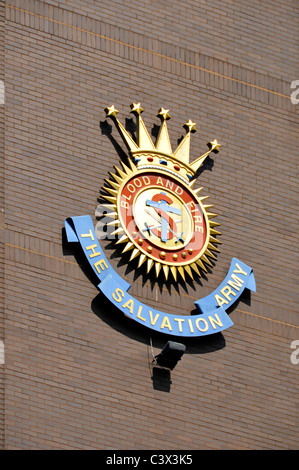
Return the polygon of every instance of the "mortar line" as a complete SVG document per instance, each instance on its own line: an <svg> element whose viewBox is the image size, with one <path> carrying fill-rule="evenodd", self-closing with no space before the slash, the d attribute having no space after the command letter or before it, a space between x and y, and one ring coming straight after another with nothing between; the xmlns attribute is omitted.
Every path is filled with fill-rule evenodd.
<svg viewBox="0 0 299 470"><path fill-rule="evenodd" d="M280 96L285 98L290 99L290 96L282 93L278 92L241 80L222 74L206 68L191 64L187 62L174 58L165 55L157 52L153 51L118 40L109 37L101 34L97 33L57 20L32 12L16 7L12 5L6 5L7 7L45 20L80 31L118 44L126 46L133 49L151 54L154 56L166 59L201 71L206 72L212 75L218 76L224 79L230 80L253 88Z"/></svg>

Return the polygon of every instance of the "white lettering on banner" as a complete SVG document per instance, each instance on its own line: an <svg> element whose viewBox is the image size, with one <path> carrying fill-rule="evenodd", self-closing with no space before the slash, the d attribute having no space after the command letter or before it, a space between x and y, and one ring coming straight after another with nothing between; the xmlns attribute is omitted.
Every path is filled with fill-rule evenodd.
<svg viewBox="0 0 299 470"><path fill-rule="evenodd" d="M129 318L136 317L150 327L149 322L152 326L156 326L157 331L165 330L165 328L171 332L178 326L179 333L184 333L184 324L188 325L190 333L195 333L196 328L201 332L207 332L211 326L214 331L217 327L222 328L223 324L217 313L208 316L207 319L203 318L180 318L165 314L162 312L155 312L155 316L153 313L148 307L141 304L135 299L130 296L121 306L125 315L129 317ZM120 303L124 300L125 294L120 288L116 288L111 294L115 302Z"/></svg>
<svg viewBox="0 0 299 470"><path fill-rule="evenodd" d="M246 272L242 270L238 263L236 263L236 267L233 272L231 276L231 279L226 283L229 285L224 286L220 291L222 295L222 296L218 294L215 294L215 298L219 306L221 306L224 304L228 304L231 299L231 295L233 296L237 296L237 294L232 288L236 290L238 292L244 283L244 281L233 273L242 274L245 276L247 276Z"/></svg>

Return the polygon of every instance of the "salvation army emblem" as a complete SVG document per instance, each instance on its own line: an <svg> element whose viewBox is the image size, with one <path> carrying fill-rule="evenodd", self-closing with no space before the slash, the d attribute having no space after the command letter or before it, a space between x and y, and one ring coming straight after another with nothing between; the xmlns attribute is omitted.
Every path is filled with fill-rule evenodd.
<svg viewBox="0 0 299 470"><path fill-rule="evenodd" d="M105 108L106 116L113 120L128 150L127 163L121 162L121 168L114 166L115 170L105 182L104 208L109 221L108 226L113 229L110 235L115 237L115 243L122 247L121 254L130 253L129 263L134 262L137 270L145 264L147 276L154 276L157 281L171 279L175 283L185 281L187 275L192 279L207 271L207 266L211 266L220 242L217 237L220 233L216 228L220 224L214 221L217 214L210 210L212 205L206 204L208 196L201 196L202 187L193 190L197 177L198 171L210 152L219 153L220 145L216 139L208 143L208 151L190 164L190 137L196 130L196 125L190 119L184 126L187 131L175 151L172 151L167 125L170 116L168 110L161 108L158 113L161 124L155 144L148 132L141 116L143 110L139 104L132 103L131 112L137 117L137 136L136 141L117 118L118 111L112 106ZM91 216L68 217L65 222L67 241L78 245L97 278L99 291L127 317L152 330L177 337L196 337L220 332L233 324L226 310L234 304L245 288L255 291L256 287L252 268L233 257L226 277L217 289L207 296L194 302L198 313L190 316L165 313L141 302L130 295L130 284L117 273L105 255L95 232Z"/></svg>

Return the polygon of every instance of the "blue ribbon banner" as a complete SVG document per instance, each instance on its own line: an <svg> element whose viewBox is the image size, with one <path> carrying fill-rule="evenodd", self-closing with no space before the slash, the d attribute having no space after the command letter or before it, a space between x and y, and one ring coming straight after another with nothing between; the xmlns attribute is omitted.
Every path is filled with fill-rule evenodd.
<svg viewBox="0 0 299 470"><path fill-rule="evenodd" d="M196 301L195 304L199 311L197 315L184 316L173 314L164 313L146 305L131 296L128 292L131 286L120 276L116 272L107 259L95 234L92 220L90 216L79 216L65 219L66 236L69 243L79 243L89 264L99 280L98 288L124 315L153 330L169 335L185 337L203 336L222 331L234 325L225 310L231 306L240 296L246 288L256 292L255 281L252 268L237 259L233 258L227 275L219 287L206 297Z"/></svg>

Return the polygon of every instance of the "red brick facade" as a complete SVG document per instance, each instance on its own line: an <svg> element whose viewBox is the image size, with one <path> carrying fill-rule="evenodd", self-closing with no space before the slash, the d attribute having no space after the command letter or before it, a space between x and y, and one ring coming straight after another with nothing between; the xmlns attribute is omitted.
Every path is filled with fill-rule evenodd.
<svg viewBox="0 0 299 470"><path fill-rule="evenodd" d="M7 0L0 5L0 79L5 81L6 103L0 106L0 150L4 157L0 166L1 187L0 240L1 253L0 270L1 295L0 338L5 343L5 363L0 365L0 449L298 449L296 409L298 392L298 364L291 363L291 343L299 338L297 309L298 297L296 242L298 192L296 143L299 108L290 101L290 83L296 79L295 7L293 1L187 2L160 2ZM217 138L222 145L220 153L209 160L197 183L214 204L221 227L221 251L213 268L201 280L179 285L154 281L122 263L106 241L106 253L116 270L131 283L133 296L165 312L190 315L195 300L212 292L222 281L234 255L253 268L258 290L242 302L230 313L234 325L221 336L187 343L187 352L171 374L171 384L152 381L150 335L109 314L110 307L80 269L74 257L62 251L62 229L66 216L94 215L100 188L119 160L113 139L124 148L115 128L108 135L104 107L116 104L122 123L131 118L129 104L141 102L148 131L160 123L156 116L161 105L170 110L169 132L174 148L184 132L182 126L189 118L197 123L197 133L192 135L191 160L206 152L206 142ZM154 355L162 349L163 339L152 336Z"/></svg>

